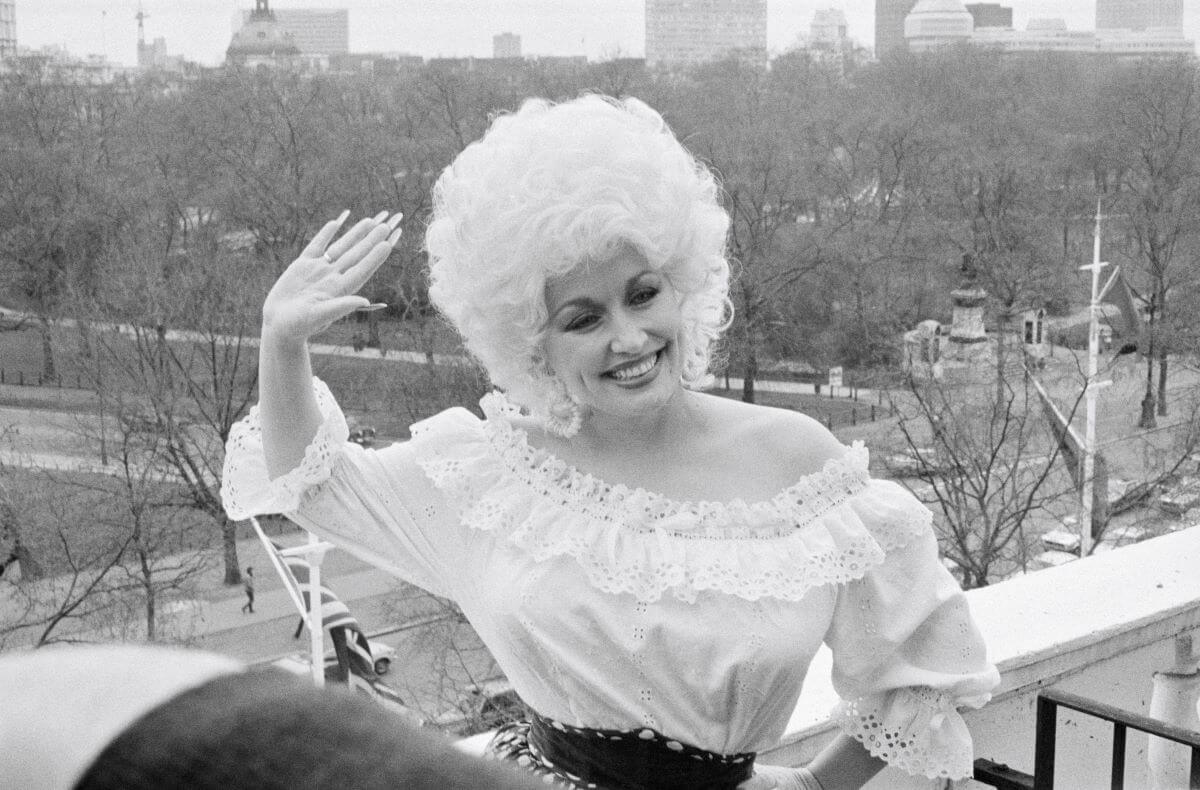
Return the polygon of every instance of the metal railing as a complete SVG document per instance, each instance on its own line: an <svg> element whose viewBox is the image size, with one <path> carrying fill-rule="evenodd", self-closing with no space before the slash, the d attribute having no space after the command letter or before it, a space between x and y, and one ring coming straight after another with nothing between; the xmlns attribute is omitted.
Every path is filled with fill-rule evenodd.
<svg viewBox="0 0 1200 790"><path fill-rule="evenodd" d="M1030 775L987 759L976 759L974 766L974 780L1002 790L1051 790L1054 786L1055 755L1058 707L1064 707L1109 722L1113 725L1110 786L1115 790L1121 790L1125 785L1126 738L1129 728L1190 747L1191 754L1188 787L1192 790L1200 790L1200 733L1178 727L1138 714L1055 689L1045 689L1037 697L1035 758L1034 775Z"/></svg>

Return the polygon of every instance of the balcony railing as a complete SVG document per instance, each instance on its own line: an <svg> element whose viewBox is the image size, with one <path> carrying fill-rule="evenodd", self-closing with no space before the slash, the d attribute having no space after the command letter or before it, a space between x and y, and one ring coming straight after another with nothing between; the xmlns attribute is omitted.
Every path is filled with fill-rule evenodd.
<svg viewBox="0 0 1200 790"><path fill-rule="evenodd" d="M1112 723L1110 787L1114 790L1123 790L1126 783L1127 734L1130 729L1149 734L1190 747L1190 763L1188 773L1188 790L1200 790L1200 732L1185 729L1060 690L1049 689L1040 693L1037 700L1037 720L1034 775L1030 775L986 759L976 760L974 779L1000 790L1053 790L1055 783L1055 765L1059 707L1067 708Z"/></svg>

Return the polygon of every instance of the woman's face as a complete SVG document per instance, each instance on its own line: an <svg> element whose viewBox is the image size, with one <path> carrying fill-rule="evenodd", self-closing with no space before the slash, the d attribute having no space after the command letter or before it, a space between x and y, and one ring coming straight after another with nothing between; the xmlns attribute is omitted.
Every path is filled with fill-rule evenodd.
<svg viewBox="0 0 1200 790"><path fill-rule="evenodd" d="M682 366L678 341L682 327L679 296L665 275L652 269L640 253L628 247L607 260L580 265L569 273L547 282L546 297L549 319L544 344L547 366L564 384L574 400L597 415L632 417L651 413L667 403L680 390Z"/></svg>

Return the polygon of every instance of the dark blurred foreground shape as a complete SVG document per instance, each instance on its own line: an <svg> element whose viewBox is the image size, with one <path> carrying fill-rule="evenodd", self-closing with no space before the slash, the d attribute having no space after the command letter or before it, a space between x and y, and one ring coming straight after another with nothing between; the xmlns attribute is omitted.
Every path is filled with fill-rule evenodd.
<svg viewBox="0 0 1200 790"><path fill-rule="evenodd" d="M244 670L234 662L204 653L139 645L50 649L0 657L0 697L8 701L0 730L0 786L38 790L87 790L179 787L220 790L317 790L327 788L441 790L476 788L510 790L536 786L512 768L463 755L445 737L413 727L367 698L338 687L321 689L276 668Z"/></svg>

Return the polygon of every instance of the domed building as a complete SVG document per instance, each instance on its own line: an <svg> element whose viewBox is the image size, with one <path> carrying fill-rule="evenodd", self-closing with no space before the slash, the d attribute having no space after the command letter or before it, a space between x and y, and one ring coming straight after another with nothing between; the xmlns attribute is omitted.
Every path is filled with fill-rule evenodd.
<svg viewBox="0 0 1200 790"><path fill-rule="evenodd" d="M300 56L300 52L291 35L280 26L274 14L269 8L269 0L256 0L255 9L241 28L235 32L226 53L226 62L231 65L249 68L287 66L295 63Z"/></svg>
<svg viewBox="0 0 1200 790"><path fill-rule="evenodd" d="M904 23L904 35L910 51L922 52L946 46L970 41L974 28L974 19L961 0L919 0L906 17Z"/></svg>

